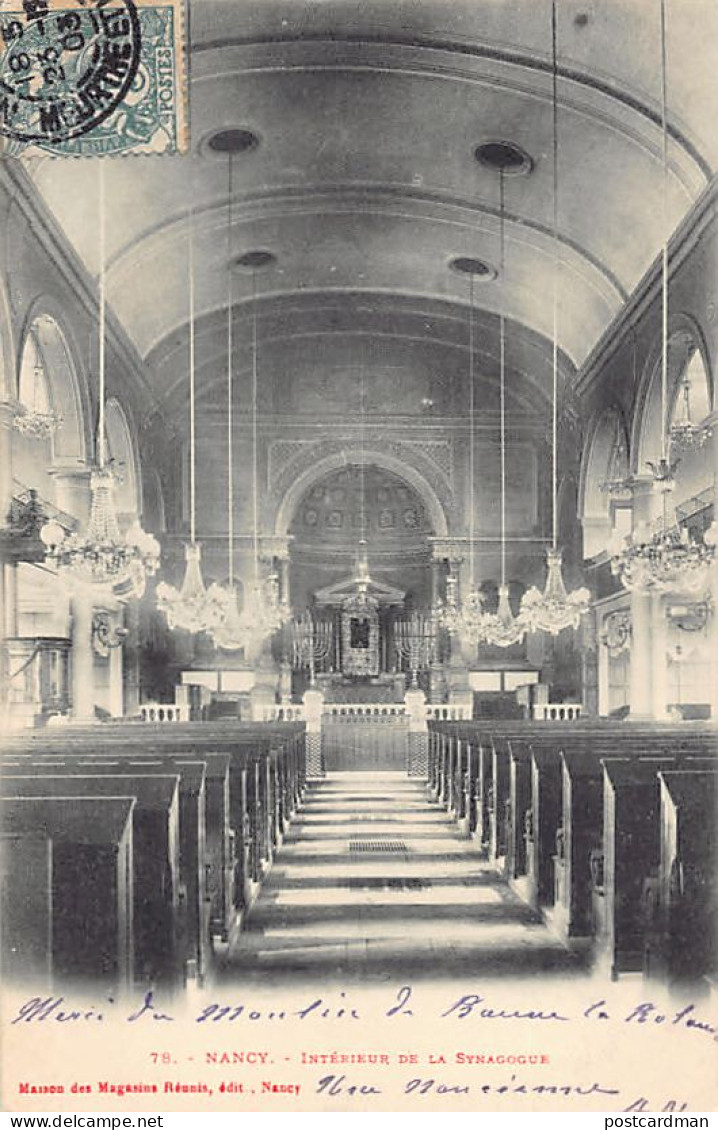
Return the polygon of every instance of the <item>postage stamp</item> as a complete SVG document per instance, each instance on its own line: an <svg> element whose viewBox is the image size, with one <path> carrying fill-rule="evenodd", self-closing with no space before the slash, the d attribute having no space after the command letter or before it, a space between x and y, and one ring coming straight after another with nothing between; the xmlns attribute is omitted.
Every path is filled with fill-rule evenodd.
<svg viewBox="0 0 718 1130"><path fill-rule="evenodd" d="M37 149L59 155L78 156L178 153L187 150L187 102L184 0L151 3L147 0L0 0L0 152L16 157Z"/></svg>

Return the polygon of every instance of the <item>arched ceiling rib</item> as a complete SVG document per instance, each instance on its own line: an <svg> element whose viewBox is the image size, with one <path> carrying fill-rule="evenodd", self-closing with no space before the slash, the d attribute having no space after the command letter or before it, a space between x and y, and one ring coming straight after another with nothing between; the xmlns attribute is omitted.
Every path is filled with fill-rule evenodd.
<svg viewBox="0 0 718 1130"><path fill-rule="evenodd" d="M522 146L534 163L529 176L505 178L506 266L502 277L476 287L475 303L489 317L502 313L550 352L554 271L549 0L329 0L320 4L296 0L194 0L192 7L192 158L151 158L107 163L109 300L142 355L155 363L186 326L188 217L191 204L195 213L198 319L221 322L227 299L227 159L210 153L205 142L216 129L244 127L257 132L259 146L233 161L232 255L263 247L277 255L277 267L255 277L258 298L283 310L293 296L381 295L440 309L453 304L459 320L468 300L468 281L448 268L452 257L469 254L495 267L499 258L498 175L473 159L476 145L494 137ZM559 102L559 346L571 363L579 366L718 166L718 72L715 67L718 9L712 0L668 1L669 170L664 228L658 0L558 0ZM94 162L39 159L31 166L37 185L91 271L97 272L97 223L91 207ZM251 297L252 278L237 273L234 286L238 306ZM209 340L197 363L209 373L217 350ZM303 317L318 316L324 299L310 300Z"/></svg>

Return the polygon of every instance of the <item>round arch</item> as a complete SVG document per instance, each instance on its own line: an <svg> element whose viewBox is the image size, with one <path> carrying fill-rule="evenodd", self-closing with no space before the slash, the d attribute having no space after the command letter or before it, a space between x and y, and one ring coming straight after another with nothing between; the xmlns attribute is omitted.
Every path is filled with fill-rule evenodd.
<svg viewBox="0 0 718 1130"><path fill-rule="evenodd" d="M58 461L87 462L89 433L86 388L76 346L61 317L53 308L52 304L40 298L28 310L19 340L15 369L16 377L16 396L20 390L20 376L30 342L42 361L50 406L62 416L62 424L53 438L53 457Z"/></svg>
<svg viewBox="0 0 718 1130"><path fill-rule="evenodd" d="M436 537L447 537L449 532L445 511L437 495L422 474L398 458L382 451L371 449L362 450L358 445L326 456L319 460L295 479L285 493L277 511L274 530L275 534L282 537L288 535L292 521L301 500L309 489L326 475L351 463L355 464L374 465L392 473L415 489L421 499Z"/></svg>
<svg viewBox="0 0 718 1130"><path fill-rule="evenodd" d="M662 344L660 340L653 345L647 358L638 391L632 424L631 451L633 455L631 469L634 474L646 473L648 461L656 462L661 456L663 425L661 406L661 372ZM687 314L682 314L672 319L668 335L668 357L667 422L671 419L684 372L694 353L699 352L707 384L709 405L714 406L714 390L710 357L704 335L698 322Z"/></svg>
<svg viewBox="0 0 718 1130"><path fill-rule="evenodd" d="M0 396L5 401L14 399L17 394L14 367L15 356L16 356L10 307L7 292L4 281L0 278Z"/></svg>
<svg viewBox="0 0 718 1130"><path fill-rule="evenodd" d="M604 482L612 479L627 478L630 457L627 427L621 409L615 405L610 405L598 412L590 425L579 472L577 505L579 519L602 519L608 517L610 497L601 487Z"/></svg>
<svg viewBox="0 0 718 1130"><path fill-rule="evenodd" d="M110 458L116 463L120 483L115 492L115 497L118 513L136 518L142 514L141 468L138 456L134 432L130 425L126 411L117 399L113 397L107 400L105 408L105 431Z"/></svg>

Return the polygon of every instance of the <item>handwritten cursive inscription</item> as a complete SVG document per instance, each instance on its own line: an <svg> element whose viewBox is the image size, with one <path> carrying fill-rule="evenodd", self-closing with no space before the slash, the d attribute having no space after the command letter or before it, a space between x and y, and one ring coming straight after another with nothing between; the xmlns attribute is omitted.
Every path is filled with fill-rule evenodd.
<svg viewBox="0 0 718 1130"><path fill-rule="evenodd" d="M612 1015L604 999L591 1001L571 1015L550 1007L536 1007L531 1004L507 1007L500 1001L476 992L464 993L449 1002L437 1013L435 1009L421 1008L413 988L405 984L379 1005L378 1015L364 1016L343 990L332 998L316 997L297 1007L279 1005L272 1008L247 1000L229 1003L216 1001L203 1006L193 1018L195 1024L213 1027L217 1024L243 1025L269 1021L288 1024L311 1020L351 1023L364 1019L401 1023L402 1018L419 1016L426 1021L482 1022L550 1025L582 1022L599 1023L611 1022L645 1029L662 1026L705 1037L718 1043L718 1023L712 1023L699 1015L695 1003L688 1003L674 1011L664 1011L653 1001L640 1001L624 1013ZM158 1005L152 990L148 992L129 1012L110 997L102 1007L77 1007L63 996L29 997L18 1009L10 1024L74 1024L79 1025L104 1023L108 1017L129 1023L171 1022L176 1018Z"/></svg>

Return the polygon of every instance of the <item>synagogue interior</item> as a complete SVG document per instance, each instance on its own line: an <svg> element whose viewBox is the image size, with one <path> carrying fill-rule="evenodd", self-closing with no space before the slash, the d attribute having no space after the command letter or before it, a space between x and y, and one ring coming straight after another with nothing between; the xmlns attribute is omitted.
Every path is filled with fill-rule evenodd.
<svg viewBox="0 0 718 1130"><path fill-rule="evenodd" d="M0 520L2 951L8 977L177 987L237 977L304 976L320 966L366 979L403 967L436 977L436 938L447 940L441 971L583 976L587 969L714 985L717 958L715 501L718 442L714 379L718 360L717 8L710 2L608 0L376 0L358 5L347 0L192 0L186 153L127 157L8 152L0 159ZM160 128L149 111L111 123L111 130Z"/></svg>

